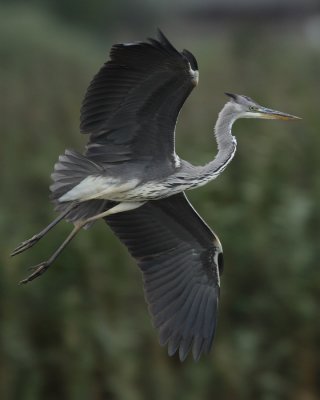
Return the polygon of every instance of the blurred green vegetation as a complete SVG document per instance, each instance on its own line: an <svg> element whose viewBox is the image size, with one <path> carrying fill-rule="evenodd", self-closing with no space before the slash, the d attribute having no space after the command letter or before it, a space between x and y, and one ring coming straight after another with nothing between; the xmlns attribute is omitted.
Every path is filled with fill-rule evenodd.
<svg viewBox="0 0 320 400"><path fill-rule="evenodd" d="M178 126L178 151L185 158L196 163L206 163L216 152L211 130L224 100L223 91L243 93L268 106L303 117L300 123L243 120L236 124L234 131L238 138L238 152L233 162L218 180L192 193L190 198L199 212L220 236L224 247L226 264L222 281L221 304L217 334L211 354L196 364L189 358L183 365L159 346L145 305L140 274L133 261L103 222L79 234L48 273L31 284L21 287L16 283L27 274L26 267L44 260L70 230L71 226L64 222L33 249L14 259L9 259L10 252L18 243L34 234L54 218L54 214L47 198L53 164L66 147L81 150L85 143L78 131L79 109L84 92L92 76L105 60L111 41L110 36L93 37L88 23L84 28L67 26L66 20L36 9L2 7L0 11L0 101L1 119L0 176L1 180L0 215L0 398L29 400L46 399L108 399L113 400L211 399L314 400L320 398L320 330L319 307L320 298L319 239L320 215L320 182L319 159L320 138L319 87L320 51L307 45L303 38L287 32L280 35L238 28L232 35L210 32L196 36L190 28L187 35L163 28L171 40L180 47L186 47L196 55L200 66L200 83L183 109ZM87 18L93 21L100 14L97 10ZM140 37L153 35L153 30Z"/></svg>

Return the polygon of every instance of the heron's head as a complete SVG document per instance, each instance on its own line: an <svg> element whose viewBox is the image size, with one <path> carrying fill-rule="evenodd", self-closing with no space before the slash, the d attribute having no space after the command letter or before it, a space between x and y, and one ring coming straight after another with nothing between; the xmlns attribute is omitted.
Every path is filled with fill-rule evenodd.
<svg viewBox="0 0 320 400"><path fill-rule="evenodd" d="M299 117L268 108L264 107L260 105L250 98L246 96L237 94L225 93L226 95L230 97L229 107L232 109L232 113L236 114L236 118L255 118L266 119L289 120L294 120L301 119Z"/></svg>

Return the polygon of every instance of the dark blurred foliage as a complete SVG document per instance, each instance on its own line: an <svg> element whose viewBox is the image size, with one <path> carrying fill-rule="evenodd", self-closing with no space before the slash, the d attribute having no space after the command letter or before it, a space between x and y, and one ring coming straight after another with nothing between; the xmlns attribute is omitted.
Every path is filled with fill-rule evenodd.
<svg viewBox="0 0 320 400"><path fill-rule="evenodd" d="M164 9L160 6L157 6L157 2L141 0L136 0L132 1L126 0L77 0L29 0L25 1L21 0L0 0L5 4L15 4L19 6L36 8L38 11L46 13L58 19L67 26L83 29L89 33L96 35L108 34L119 30L120 25L122 31L131 30L145 32L146 27L155 26L157 20L157 16Z"/></svg>
<svg viewBox="0 0 320 400"><path fill-rule="evenodd" d="M284 32L243 26L219 32L195 25L176 25L157 19L155 10L138 1L134 15L141 13L140 20L133 19L129 28L123 25L134 2L98 1L85 2L34 0L27 3L33 6L0 6L0 104L1 120L0 174L1 182L0 213L0 399L76 399L138 400L143 399L211 399L314 400L320 398L320 321L319 317L320 285L319 257L320 193L319 149L320 145L319 81L320 61L319 41L310 40L303 27L289 26ZM80 234L45 275L27 286L18 286L17 282L27 274L26 268L46 258L72 228L68 223L62 223L34 248L21 256L10 259L9 254L16 244L32 235L53 219L54 214L47 198L53 164L66 147L82 150L85 140L78 132L79 109L84 92L91 78L105 59L113 39L130 41L152 35L158 22L178 47L186 47L196 55L201 70L200 83L183 109L178 126L178 150L182 156L196 163L206 163L216 152L212 131L217 113L225 101L224 90L250 95L262 104L304 117L300 123L242 120L235 125L234 131L238 138L238 152L230 167L215 181L189 195L199 212L218 233L224 246L226 265L222 280L221 301L218 329L212 353L196 364L189 358L183 365L175 358L170 358L159 345L145 305L140 274L133 261L102 221ZM113 26L110 35L104 24Z"/></svg>

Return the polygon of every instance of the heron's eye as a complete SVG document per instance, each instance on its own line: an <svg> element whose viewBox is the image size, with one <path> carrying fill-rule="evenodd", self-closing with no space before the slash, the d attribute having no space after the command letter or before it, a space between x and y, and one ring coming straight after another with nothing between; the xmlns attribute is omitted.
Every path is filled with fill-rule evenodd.
<svg viewBox="0 0 320 400"><path fill-rule="evenodd" d="M256 111L259 109L255 106L249 106L249 110L252 111Z"/></svg>

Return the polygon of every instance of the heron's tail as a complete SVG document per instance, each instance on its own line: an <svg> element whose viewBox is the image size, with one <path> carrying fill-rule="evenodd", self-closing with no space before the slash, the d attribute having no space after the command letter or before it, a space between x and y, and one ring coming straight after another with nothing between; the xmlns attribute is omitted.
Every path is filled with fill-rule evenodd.
<svg viewBox="0 0 320 400"><path fill-rule="evenodd" d="M98 175L103 172L103 168L83 155L71 150L66 150L64 155L60 155L58 162L54 165L54 170L51 176L53 183L50 187L51 194L50 197L55 205L55 210L62 213L69 208L72 203L78 206L73 207L65 218L70 221L83 220L97 214L106 207L107 201L101 200L89 200L77 204L77 199L72 198L65 195L78 185L86 178L91 175Z"/></svg>

